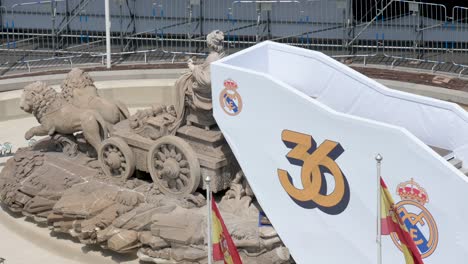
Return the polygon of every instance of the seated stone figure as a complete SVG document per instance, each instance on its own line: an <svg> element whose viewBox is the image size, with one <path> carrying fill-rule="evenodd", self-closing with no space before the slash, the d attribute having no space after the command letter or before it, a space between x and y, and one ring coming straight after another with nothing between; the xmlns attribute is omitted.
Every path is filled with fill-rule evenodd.
<svg viewBox="0 0 468 264"><path fill-rule="evenodd" d="M97 151L102 141L108 134L106 123L98 112L90 109L86 110L80 109L63 99L60 94L43 82L38 81L25 87L20 102L20 108L25 112L33 114L36 118L40 125L32 128L27 131L25 135L26 141L35 136L52 136L57 133L67 135L72 135L76 132L82 131L85 138L90 145Z"/></svg>
<svg viewBox="0 0 468 264"><path fill-rule="evenodd" d="M129 112L124 103L103 98L98 95L97 89L92 79L89 74L78 68L73 68L68 74L66 78L61 85L62 95L68 102L81 109L89 109L97 111L109 125L109 129L115 124L129 117Z"/></svg>
<svg viewBox="0 0 468 264"><path fill-rule="evenodd" d="M203 63L199 65L195 65L190 59L188 65L190 71L182 75L175 84L177 91L179 100L175 106L176 111L179 121L174 124L177 128L186 117L185 107L187 106L195 112L198 111L203 114L211 117L212 113L211 80L210 64L215 61L219 60L225 56L223 49L224 32L216 30L207 35L207 46L209 47L210 51L209 55Z"/></svg>

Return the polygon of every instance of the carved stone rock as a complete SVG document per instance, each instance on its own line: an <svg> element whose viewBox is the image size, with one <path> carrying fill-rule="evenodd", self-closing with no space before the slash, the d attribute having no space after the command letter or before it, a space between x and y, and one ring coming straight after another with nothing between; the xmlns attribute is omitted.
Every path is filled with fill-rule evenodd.
<svg viewBox="0 0 468 264"><path fill-rule="evenodd" d="M152 184L135 179L126 183L108 181L104 175L89 165L89 158L81 153L70 161L70 157L58 152L42 152L29 149L21 149L16 156L8 161L6 167L0 174L0 196L2 203L12 210L20 212L40 223L47 224L53 232L67 233L85 244L94 244L118 252L138 251L139 259L159 263L206 263L206 204L199 201L205 199L198 194L181 198L166 196L157 191ZM258 227L258 207L251 196L245 196L246 191L238 191L242 196L224 196L219 204L220 211L245 263L290 263L289 254L282 244L276 232L270 227Z"/></svg>

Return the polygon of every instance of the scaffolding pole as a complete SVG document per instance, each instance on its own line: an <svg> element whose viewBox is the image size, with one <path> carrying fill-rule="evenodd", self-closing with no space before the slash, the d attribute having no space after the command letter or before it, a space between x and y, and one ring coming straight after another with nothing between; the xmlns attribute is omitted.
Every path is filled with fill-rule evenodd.
<svg viewBox="0 0 468 264"><path fill-rule="evenodd" d="M109 0L105 0L105 17L106 37L106 54L107 62L106 64L108 69L112 68L111 67L111 34L110 30L111 30L110 11Z"/></svg>

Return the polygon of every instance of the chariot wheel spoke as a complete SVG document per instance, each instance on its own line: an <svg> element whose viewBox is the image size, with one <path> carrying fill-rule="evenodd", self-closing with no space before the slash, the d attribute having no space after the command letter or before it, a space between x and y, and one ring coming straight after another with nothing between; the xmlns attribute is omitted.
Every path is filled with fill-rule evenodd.
<svg viewBox="0 0 468 264"><path fill-rule="evenodd" d="M159 151L156 155L159 160L164 161L166 160L166 155L165 157L164 153L160 152Z"/></svg>
<svg viewBox="0 0 468 264"><path fill-rule="evenodd" d="M185 175L184 174L180 174L179 177L184 183L184 185L187 185L189 181L189 178Z"/></svg>
<svg viewBox="0 0 468 264"><path fill-rule="evenodd" d="M162 145L158 148L163 152L168 151L168 150L167 146L163 144L164 145Z"/></svg>
<svg viewBox="0 0 468 264"><path fill-rule="evenodd" d="M179 190L183 189L184 185L181 179L177 179L176 182L177 189Z"/></svg>
<svg viewBox="0 0 468 264"><path fill-rule="evenodd" d="M170 180L169 180L168 184L170 189L175 189L176 187L176 181L172 179Z"/></svg>
<svg viewBox="0 0 468 264"><path fill-rule="evenodd" d="M163 162L159 160L155 160L156 169L157 168L163 168L164 167L164 163Z"/></svg>
<svg viewBox="0 0 468 264"><path fill-rule="evenodd" d="M167 147L165 146L162 148L161 149L166 157L169 157L170 152L169 151Z"/></svg>
<svg viewBox="0 0 468 264"><path fill-rule="evenodd" d="M185 160L181 160L179 163L180 167L187 167L188 166L188 162Z"/></svg>
<svg viewBox="0 0 468 264"><path fill-rule="evenodd" d="M169 145L169 149L172 153L173 150L175 150L175 146L173 145Z"/></svg>
<svg viewBox="0 0 468 264"><path fill-rule="evenodd" d="M162 187L168 188L169 186L167 181L163 180L162 179L161 184L164 186Z"/></svg>
<svg viewBox="0 0 468 264"><path fill-rule="evenodd" d="M172 158L176 157L177 154L175 148L171 148L170 151L171 157L174 157Z"/></svg>

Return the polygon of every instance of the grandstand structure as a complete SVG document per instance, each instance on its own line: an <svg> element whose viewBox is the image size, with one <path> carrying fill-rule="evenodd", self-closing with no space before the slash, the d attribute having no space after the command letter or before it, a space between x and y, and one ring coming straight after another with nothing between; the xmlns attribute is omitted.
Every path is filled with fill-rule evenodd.
<svg viewBox="0 0 468 264"><path fill-rule="evenodd" d="M186 60L188 56L205 56L204 37L215 28L225 32L227 53L232 53L265 40L269 40L320 51L338 59L362 63L383 63L392 66L403 65L413 67L453 72L462 75L468 72L468 20L468 7L462 6L464 1L434 1L379 0L188 0L110 0L112 59L113 64L171 62ZM0 0L0 75L4 75L55 68L71 67L75 65L100 65L105 61L106 51L104 0Z"/></svg>

